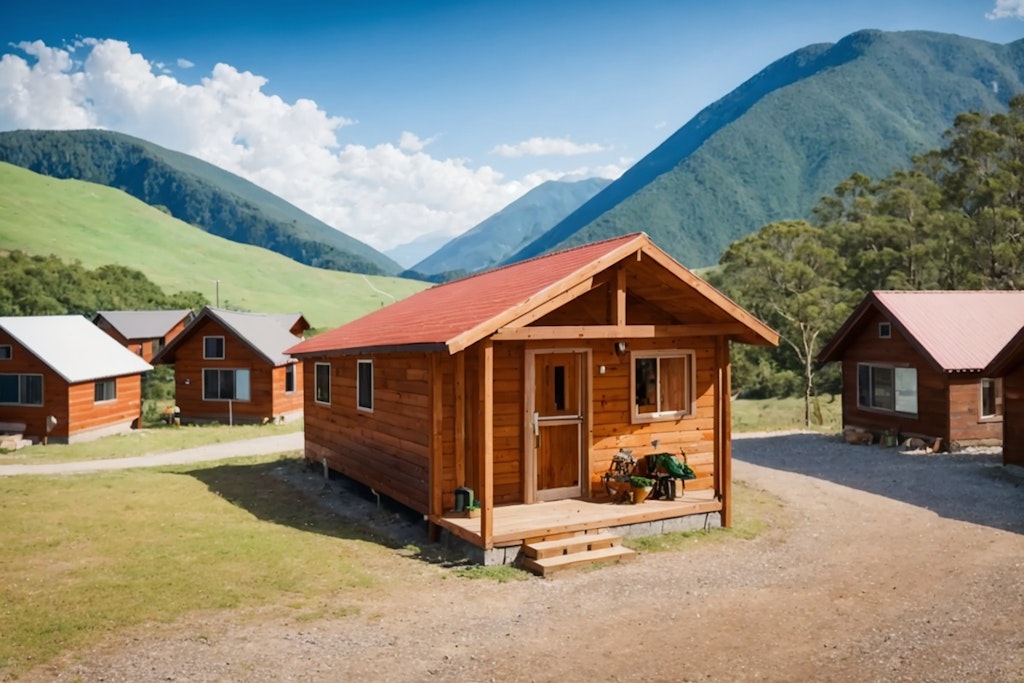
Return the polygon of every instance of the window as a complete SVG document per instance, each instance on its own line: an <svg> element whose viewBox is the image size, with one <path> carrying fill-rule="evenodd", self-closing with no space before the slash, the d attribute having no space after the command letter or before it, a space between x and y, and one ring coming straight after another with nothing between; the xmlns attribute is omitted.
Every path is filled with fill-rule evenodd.
<svg viewBox="0 0 1024 683"><path fill-rule="evenodd" d="M224 359L225 355L225 344L223 336L207 336L203 338L204 348L203 359Z"/></svg>
<svg viewBox="0 0 1024 683"><path fill-rule="evenodd" d="M373 412L373 367L372 360L357 360L357 407L361 410Z"/></svg>
<svg viewBox="0 0 1024 683"><path fill-rule="evenodd" d="M116 380L114 379L95 381L94 392L94 401L97 402L116 400Z"/></svg>
<svg viewBox="0 0 1024 683"><path fill-rule="evenodd" d="M10 360L12 357L12 345L0 345L0 360Z"/></svg>
<svg viewBox="0 0 1024 683"><path fill-rule="evenodd" d="M285 393L293 393L295 390L295 378L296 368L295 364L290 364L285 367Z"/></svg>
<svg viewBox="0 0 1024 683"><path fill-rule="evenodd" d="M1002 380L999 378L994 379L990 378L983 378L981 381L981 407L980 416L983 418L991 418L1002 416L1003 412L1003 403Z"/></svg>
<svg viewBox="0 0 1024 683"><path fill-rule="evenodd" d="M878 329L879 331L879 338L884 339L891 339L891 326L889 322L881 322Z"/></svg>
<svg viewBox="0 0 1024 683"><path fill-rule="evenodd" d="M43 393L42 383L42 375L32 374L5 374L0 376L0 404L41 406Z"/></svg>
<svg viewBox="0 0 1024 683"><path fill-rule="evenodd" d="M330 385L331 375L331 367L329 363L315 363L314 390L314 397L316 402L321 403L329 404L331 397Z"/></svg>
<svg viewBox="0 0 1024 683"><path fill-rule="evenodd" d="M915 368L898 367L868 364L858 364L858 373L857 386L859 407L883 411L913 414L917 414L917 374Z"/></svg>
<svg viewBox="0 0 1024 683"><path fill-rule="evenodd" d="M672 420L693 414L693 352L656 352L633 355L632 391L634 398L633 422Z"/></svg>
<svg viewBox="0 0 1024 683"><path fill-rule="evenodd" d="M203 369L203 400L227 400L250 401L250 371L246 369Z"/></svg>

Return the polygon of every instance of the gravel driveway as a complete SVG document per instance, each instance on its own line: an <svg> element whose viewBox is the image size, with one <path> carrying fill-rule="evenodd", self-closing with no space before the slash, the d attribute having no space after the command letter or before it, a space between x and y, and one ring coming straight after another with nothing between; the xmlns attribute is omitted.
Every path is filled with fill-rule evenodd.
<svg viewBox="0 0 1024 683"><path fill-rule="evenodd" d="M778 495L792 516L792 525L746 542L706 545L689 552L645 554L632 563L507 584L453 579L442 567L419 567L408 584L371 597L351 617L308 623L228 613L195 616L184 623L139 629L27 675L23 680L100 681L775 681L1024 681L1024 479L1000 466L998 454L906 455L895 449L848 445L815 434L740 437L734 441L734 477ZM287 476L313 491L322 489L322 478L293 472ZM419 561L395 556L396 567Z"/></svg>

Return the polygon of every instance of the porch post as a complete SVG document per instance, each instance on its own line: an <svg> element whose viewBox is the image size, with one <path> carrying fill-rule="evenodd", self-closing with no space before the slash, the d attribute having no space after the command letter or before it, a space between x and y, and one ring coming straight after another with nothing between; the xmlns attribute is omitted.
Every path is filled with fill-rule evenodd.
<svg viewBox="0 0 1024 683"><path fill-rule="evenodd" d="M455 452L455 482L457 487L465 486L467 481L466 456L466 383L465 379L466 373L465 352L461 351L455 354L454 401L454 408L455 430L454 436Z"/></svg>
<svg viewBox="0 0 1024 683"><path fill-rule="evenodd" d="M483 548L487 550L493 548L493 442L494 422L493 418L494 408L493 382L494 372L494 354L493 341L489 337L480 343L481 354L480 363L480 398L482 410L481 421L481 442L478 451L479 463L478 470L481 488L481 501L480 531Z"/></svg>
<svg viewBox="0 0 1024 683"><path fill-rule="evenodd" d="M435 521L440 518L443 512L443 466L444 462L443 445L443 377L441 353L436 351L430 354L431 419L431 431L428 469L430 486L428 534L432 541L437 541L440 535L440 529Z"/></svg>
<svg viewBox="0 0 1024 683"><path fill-rule="evenodd" d="M717 480L716 487L722 503L721 521L723 527L732 527L731 473L731 369L728 338L716 337L716 361L718 381L717 386L715 443Z"/></svg>

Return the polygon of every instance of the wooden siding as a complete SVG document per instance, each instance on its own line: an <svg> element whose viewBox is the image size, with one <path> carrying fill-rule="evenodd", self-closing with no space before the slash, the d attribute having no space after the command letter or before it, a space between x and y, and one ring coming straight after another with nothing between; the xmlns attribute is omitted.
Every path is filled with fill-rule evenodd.
<svg viewBox="0 0 1024 683"><path fill-rule="evenodd" d="M97 326L129 350L142 358L147 362L151 362L156 353L183 331L187 325L187 319L184 318L173 326L162 338L134 339L129 339L125 337L118 331L105 319L101 317L97 324Z"/></svg>
<svg viewBox="0 0 1024 683"><path fill-rule="evenodd" d="M426 354L401 353L366 356L309 357L304 360L304 380L310 388L304 405L306 457L317 462L326 461L330 467L419 512L427 515L429 506L429 464L431 433L430 357ZM372 412L356 409L356 380L358 359L373 359L374 403ZM329 405L317 403L313 392L315 367L320 361L331 365L331 401Z"/></svg>
<svg viewBox="0 0 1024 683"><path fill-rule="evenodd" d="M12 348L12 359L0 361L0 374L42 374L43 402L41 406L13 405L0 405L0 422L25 423L25 436L39 440L45 437L54 442L65 442L87 432L108 428L129 429L141 417L141 374L135 374L116 378L116 400L95 403L94 381L84 382L69 386L63 378L7 334L0 330L0 344L10 344ZM56 425L47 433L47 419L50 415L56 419Z"/></svg>
<svg viewBox="0 0 1024 683"><path fill-rule="evenodd" d="M1002 435L1002 418L980 418L981 377L977 373L951 374L939 371L902 335L895 325L890 325L891 339L879 338L878 323L889 322L879 311L873 311L866 318L859 331L852 336L842 360L843 396L843 425L868 429L877 433L894 430L901 436L942 437L945 449L953 443L967 444L984 439L1000 439ZM918 382L918 412L914 415L863 408L858 405L858 366L861 362L915 368Z"/></svg>
<svg viewBox="0 0 1024 683"><path fill-rule="evenodd" d="M303 371L296 369L296 387L294 392L285 393L285 366L273 366L247 344L213 319L205 317L175 351L175 401L181 410L182 420L213 420L221 422L259 422L267 418L275 418L287 413L300 410L303 405ZM203 371L207 369L246 369L250 371L250 401L209 400L203 399ZM209 336L224 336L224 359L203 359L204 347L203 338Z"/></svg>
<svg viewBox="0 0 1024 683"><path fill-rule="evenodd" d="M1003 437L1003 459L1004 465L1015 465L1024 467L1024 363L1020 363L1003 377L1004 406Z"/></svg>

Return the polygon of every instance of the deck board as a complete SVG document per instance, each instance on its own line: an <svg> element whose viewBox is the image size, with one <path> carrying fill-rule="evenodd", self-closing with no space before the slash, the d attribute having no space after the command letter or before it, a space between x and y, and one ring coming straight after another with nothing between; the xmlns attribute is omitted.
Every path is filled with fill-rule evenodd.
<svg viewBox="0 0 1024 683"><path fill-rule="evenodd" d="M569 499L531 504L495 506L493 518L493 544L497 547L521 544L524 540L541 538L561 534L619 526L721 511L721 502L715 499L713 490L687 491L683 497L672 500L648 500L638 506L626 503L596 502L578 499ZM452 517L442 516L438 522L456 535L477 545L482 543L479 518Z"/></svg>

